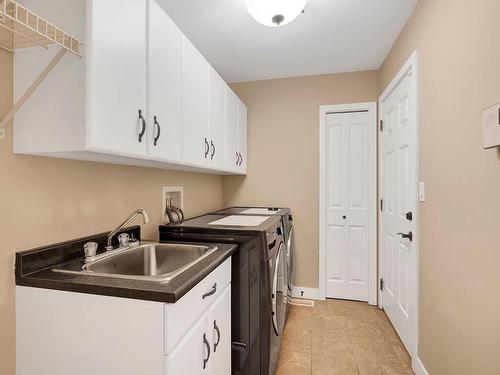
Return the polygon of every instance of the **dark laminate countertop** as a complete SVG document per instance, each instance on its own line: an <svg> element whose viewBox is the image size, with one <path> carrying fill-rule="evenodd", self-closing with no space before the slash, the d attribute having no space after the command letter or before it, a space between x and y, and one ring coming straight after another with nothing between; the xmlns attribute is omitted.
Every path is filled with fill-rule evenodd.
<svg viewBox="0 0 500 375"><path fill-rule="evenodd" d="M102 277L85 274L79 275L53 272L52 268L57 265L83 257L83 243L90 241L99 242L99 248L103 250L106 234L91 236L31 250L16 253L16 285L101 295L174 303L178 300L219 265L237 251L237 245L217 244L217 250L166 283L162 283L143 281ZM119 233L134 234L135 238L140 238L140 227L130 227Z"/></svg>

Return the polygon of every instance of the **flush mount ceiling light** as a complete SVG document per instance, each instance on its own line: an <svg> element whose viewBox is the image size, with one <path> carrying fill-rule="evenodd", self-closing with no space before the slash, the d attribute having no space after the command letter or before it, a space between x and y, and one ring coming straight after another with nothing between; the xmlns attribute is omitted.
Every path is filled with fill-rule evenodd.
<svg viewBox="0 0 500 375"><path fill-rule="evenodd" d="M266 26L275 27L286 25L295 19L303 10L308 0L246 0L246 4L247 10L256 21Z"/></svg>

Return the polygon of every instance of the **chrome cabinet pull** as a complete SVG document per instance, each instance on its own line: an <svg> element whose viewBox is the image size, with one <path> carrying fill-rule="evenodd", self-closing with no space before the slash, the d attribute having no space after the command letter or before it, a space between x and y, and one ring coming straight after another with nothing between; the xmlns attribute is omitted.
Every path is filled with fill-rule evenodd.
<svg viewBox="0 0 500 375"><path fill-rule="evenodd" d="M213 141L210 141L210 143L212 151L210 157L212 161L215 154L216 150L214 143L213 142Z"/></svg>
<svg viewBox="0 0 500 375"><path fill-rule="evenodd" d="M220 342L221 336L220 330L216 323L216 320L214 320L214 329L216 330L217 334L217 341L214 345L214 353L216 352L217 346L218 346Z"/></svg>
<svg viewBox="0 0 500 375"><path fill-rule="evenodd" d="M157 134L155 138L154 139L154 146L157 146L158 141L160 137L161 131L160 125L158 121L157 120L157 116L154 116L154 124L157 128Z"/></svg>
<svg viewBox="0 0 500 375"><path fill-rule="evenodd" d="M210 146L207 140L207 138L205 138L205 158L207 158L208 153L209 155Z"/></svg>
<svg viewBox="0 0 500 375"><path fill-rule="evenodd" d="M215 284L213 285L211 290L208 292L204 294L203 293L202 299L204 299L216 293L217 287L217 283L213 283Z"/></svg>
<svg viewBox="0 0 500 375"><path fill-rule="evenodd" d="M210 346L208 341L206 337L206 335L204 332L203 337L203 342L207 349L207 351L208 355L206 359L203 359L203 369L205 369L207 364L210 357Z"/></svg>
<svg viewBox="0 0 500 375"><path fill-rule="evenodd" d="M142 114L142 110L140 108L138 111L139 116L139 120L141 120L142 124L142 128L138 136L138 142L141 143L146 130L146 122Z"/></svg>

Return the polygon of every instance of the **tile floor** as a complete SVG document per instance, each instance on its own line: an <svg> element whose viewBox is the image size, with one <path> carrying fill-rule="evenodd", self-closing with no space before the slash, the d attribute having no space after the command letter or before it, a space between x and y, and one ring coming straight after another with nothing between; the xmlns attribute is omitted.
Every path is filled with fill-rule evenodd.
<svg viewBox="0 0 500 375"><path fill-rule="evenodd" d="M412 375L410 357L401 342L384 312L375 307L359 302L334 300L316 301L314 307L291 306L289 318L283 334L283 343L276 375Z"/></svg>

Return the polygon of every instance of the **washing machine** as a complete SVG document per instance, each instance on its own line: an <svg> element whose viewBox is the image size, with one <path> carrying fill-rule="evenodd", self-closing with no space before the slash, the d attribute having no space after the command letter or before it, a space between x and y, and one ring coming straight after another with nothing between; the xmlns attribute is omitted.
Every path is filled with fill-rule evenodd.
<svg viewBox="0 0 500 375"><path fill-rule="evenodd" d="M286 317L288 284L287 275L287 255L283 224L280 216L207 214L178 223L159 225L160 242L171 241L229 243L238 245L238 251L233 255L231 284L232 292L231 322L232 350L232 375L275 375Z"/></svg>
<svg viewBox="0 0 500 375"><path fill-rule="evenodd" d="M214 212L216 214L247 215L279 216L281 217L284 231L284 238L286 247L288 291L288 295L291 297L292 290L294 254L295 249L293 219L290 208L276 207L266 207L234 206Z"/></svg>

